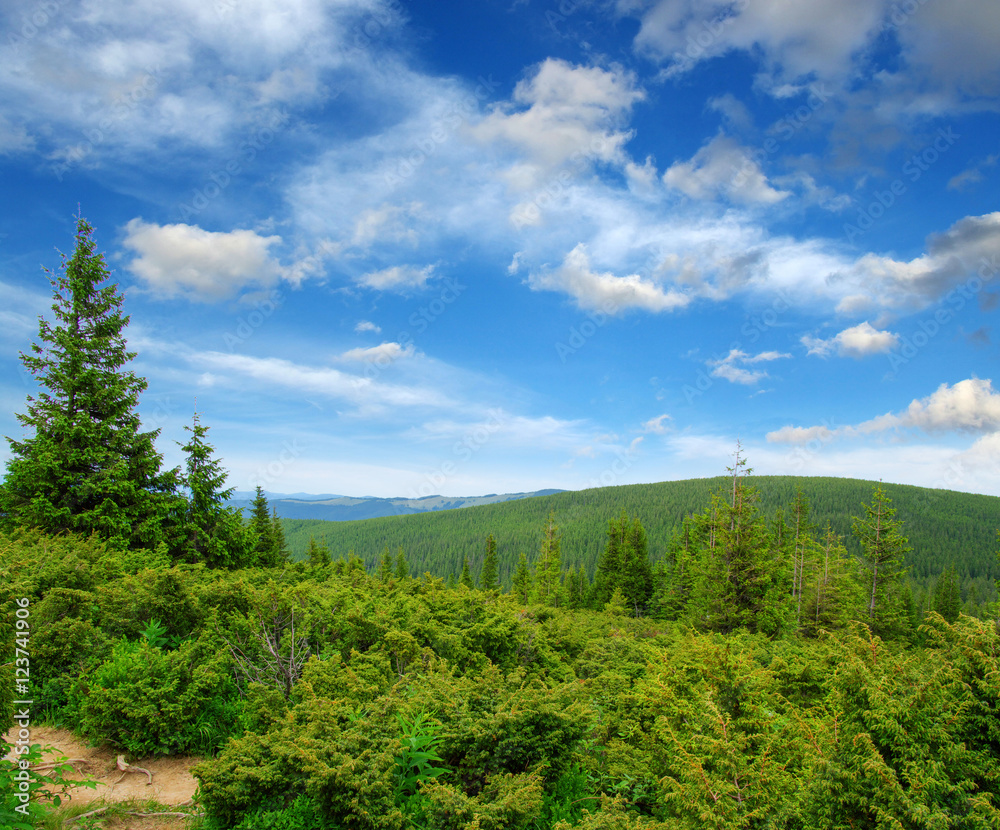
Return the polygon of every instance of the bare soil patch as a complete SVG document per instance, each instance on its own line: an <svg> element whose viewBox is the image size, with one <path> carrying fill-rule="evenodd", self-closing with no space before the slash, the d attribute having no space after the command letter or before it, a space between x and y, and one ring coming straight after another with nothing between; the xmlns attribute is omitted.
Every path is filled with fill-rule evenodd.
<svg viewBox="0 0 1000 830"><path fill-rule="evenodd" d="M96 789L81 788L72 792L71 805L88 804L94 808L126 801L142 802L152 800L164 805L175 806L189 804L197 789L197 781L189 771L201 758L183 756L140 759L126 758L133 765L145 768L152 773L152 783L148 785L146 773L128 772L123 776L117 765L118 751L105 747L92 747L67 730L40 726L31 728L31 742L41 744L44 749L45 761L55 760L63 756L71 760L80 759L76 773L69 773L65 777L72 780L93 779L98 785ZM188 824L185 820L174 817L161 818L130 816L125 819L108 819L105 826L114 830L137 828L144 830L183 830ZM12 730L7 736L8 743L16 738L16 732Z"/></svg>

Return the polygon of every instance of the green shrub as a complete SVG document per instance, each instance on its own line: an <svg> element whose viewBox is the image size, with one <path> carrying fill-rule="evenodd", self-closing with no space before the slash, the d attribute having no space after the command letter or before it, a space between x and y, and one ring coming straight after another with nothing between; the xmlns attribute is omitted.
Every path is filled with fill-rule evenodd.
<svg viewBox="0 0 1000 830"><path fill-rule="evenodd" d="M211 752L216 750L235 727L238 711L234 702L235 688L228 674L228 662L223 654L206 656L207 648L195 641L187 641L174 651L164 651L145 642L120 641L115 647L109 660L77 680L71 690L72 704L77 707L77 725L82 733L93 740L109 742L137 756L195 751Z"/></svg>

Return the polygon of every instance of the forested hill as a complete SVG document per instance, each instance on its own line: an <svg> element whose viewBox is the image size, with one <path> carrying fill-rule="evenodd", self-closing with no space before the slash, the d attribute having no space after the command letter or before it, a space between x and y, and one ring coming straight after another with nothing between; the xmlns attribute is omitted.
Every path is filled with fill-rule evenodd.
<svg viewBox="0 0 1000 830"><path fill-rule="evenodd" d="M386 546L394 553L402 546L412 573L459 574L466 554L475 574L482 563L486 536L492 532L497 541L501 582L508 585L521 550L532 563L540 550L544 520L552 510L562 536L562 559L564 567L584 565L591 579L606 538L607 522L625 510L640 519L648 534L650 558L655 560L662 556L685 516L704 510L713 494L732 480L719 477L569 491L521 500L422 515L390 517L352 522L333 522L285 519L284 523L293 558L303 558L311 537L327 544L334 558L353 550L371 569ZM979 597L994 590L993 582L1000 574L997 562L997 530L1000 526L1000 497L892 484L884 485L914 551L906 558L913 581L922 585L953 564L965 589L975 581ZM747 481L760 490L762 511L770 518L780 508L787 514L798 488L810 500L812 521L821 529L828 523L844 538L849 550L857 550L851 535L851 520L870 499L875 481L822 477L752 476Z"/></svg>

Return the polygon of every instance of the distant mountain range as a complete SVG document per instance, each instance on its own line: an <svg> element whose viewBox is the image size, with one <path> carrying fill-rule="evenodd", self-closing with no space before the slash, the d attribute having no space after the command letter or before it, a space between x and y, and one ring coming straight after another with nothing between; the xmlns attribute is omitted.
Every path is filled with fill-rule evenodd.
<svg viewBox="0 0 1000 830"><path fill-rule="evenodd" d="M565 491L554 489L547 489L531 492L504 494L492 494L470 497L451 497L432 495L417 499L402 498L355 497L331 494L314 495L302 493L288 494L267 494L269 505L275 509L279 517L287 519L317 519L329 521L348 521L423 513L499 503L537 496L553 495ZM246 491L237 491L229 503L248 513L255 493Z"/></svg>

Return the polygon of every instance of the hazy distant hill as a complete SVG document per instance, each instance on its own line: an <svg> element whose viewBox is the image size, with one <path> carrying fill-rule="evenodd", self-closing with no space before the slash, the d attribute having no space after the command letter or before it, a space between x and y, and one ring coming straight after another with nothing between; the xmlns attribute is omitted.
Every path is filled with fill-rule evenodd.
<svg viewBox="0 0 1000 830"><path fill-rule="evenodd" d="M468 554L475 575L481 564L486 534L493 533L498 543L501 577L507 583L522 549L531 563L538 556L545 517L553 510L561 532L564 567L584 565L591 577L606 539L607 521L624 510L640 518L648 533L651 558L661 557L684 517L707 507L711 493L726 485L727 479L714 478L567 491L545 491L530 498L488 497L506 501L449 511L439 504L434 512L338 523L296 520L277 503L294 557L303 556L311 536L326 542L335 558L352 550L372 568L386 545L393 553L402 546L413 573L457 574ZM994 581L1000 574L997 559L997 531L1000 526L1000 497L891 484L884 484L915 552L908 558L915 582L925 584L952 563L966 587L976 581L978 596L995 595ZM799 487L810 501L814 523L822 529L827 523L844 536L850 550L856 548L851 537L851 518L862 513L862 505L870 501L874 481L821 477L753 476L750 481L760 489L765 516L790 506Z"/></svg>
<svg viewBox="0 0 1000 830"><path fill-rule="evenodd" d="M280 517L290 519L314 519L337 522L361 520L381 517L406 515L492 504L531 497L551 495L562 491L550 489L527 493L495 494L473 497L448 497L433 495L418 499L395 498L356 497L334 495L280 494L268 495L268 501ZM241 492L235 494L230 503L246 511L253 499L254 493Z"/></svg>

